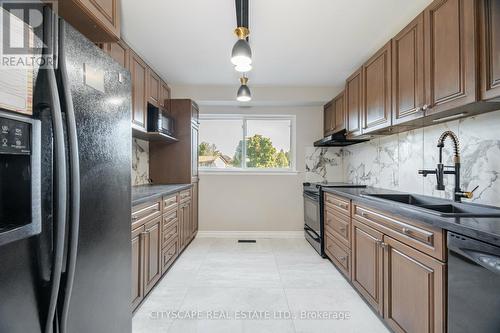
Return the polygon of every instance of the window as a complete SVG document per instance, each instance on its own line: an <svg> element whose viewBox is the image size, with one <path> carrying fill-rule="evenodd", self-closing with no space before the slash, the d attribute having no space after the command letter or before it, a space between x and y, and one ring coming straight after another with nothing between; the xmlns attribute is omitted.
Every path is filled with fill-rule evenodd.
<svg viewBox="0 0 500 333"><path fill-rule="evenodd" d="M294 149L294 130L295 116L241 115L200 115L199 148L199 164L200 170L229 171L291 171L295 170Z"/></svg>

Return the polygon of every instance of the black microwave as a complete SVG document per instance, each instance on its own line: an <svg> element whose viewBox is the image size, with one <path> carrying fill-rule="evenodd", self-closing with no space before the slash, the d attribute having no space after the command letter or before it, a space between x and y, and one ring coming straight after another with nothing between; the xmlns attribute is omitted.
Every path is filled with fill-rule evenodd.
<svg viewBox="0 0 500 333"><path fill-rule="evenodd" d="M174 136L174 119L166 114L166 111L152 105L148 104L148 132L162 133L170 136Z"/></svg>

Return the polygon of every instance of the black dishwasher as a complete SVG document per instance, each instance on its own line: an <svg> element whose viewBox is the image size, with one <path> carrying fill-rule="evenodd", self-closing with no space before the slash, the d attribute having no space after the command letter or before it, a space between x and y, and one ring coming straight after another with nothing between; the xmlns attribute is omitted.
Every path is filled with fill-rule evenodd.
<svg viewBox="0 0 500 333"><path fill-rule="evenodd" d="M464 333L468 332L483 333L500 333L500 247L454 233L448 233L448 333Z"/></svg>

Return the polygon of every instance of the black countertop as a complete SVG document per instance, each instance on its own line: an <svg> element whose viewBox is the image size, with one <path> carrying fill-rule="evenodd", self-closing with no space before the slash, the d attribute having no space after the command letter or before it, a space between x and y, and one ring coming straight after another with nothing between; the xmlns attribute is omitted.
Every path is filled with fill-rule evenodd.
<svg viewBox="0 0 500 333"><path fill-rule="evenodd" d="M395 216L420 221L424 223L486 242L495 245L500 246L500 218L484 217L442 217L414 209L410 205L389 201L384 201L368 198L360 195L365 194L396 193L407 194L407 193L384 189L368 187L366 188L323 188L323 191L339 195L353 200L375 209L388 212ZM451 201L442 199L442 201L450 202ZM441 199L434 198L436 201Z"/></svg>
<svg viewBox="0 0 500 333"><path fill-rule="evenodd" d="M132 186L132 205L136 205L148 201L156 199L164 195L168 195L191 187L191 184L172 184L170 185L146 185Z"/></svg>

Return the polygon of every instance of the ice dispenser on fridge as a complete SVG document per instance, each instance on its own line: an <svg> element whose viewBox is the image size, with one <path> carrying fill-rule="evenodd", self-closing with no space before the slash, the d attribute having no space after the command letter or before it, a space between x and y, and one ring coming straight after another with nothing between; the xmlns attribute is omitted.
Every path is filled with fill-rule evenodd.
<svg viewBox="0 0 500 333"><path fill-rule="evenodd" d="M0 245L39 234L41 230L40 170L41 166L40 153L40 122L32 118L0 111Z"/></svg>

